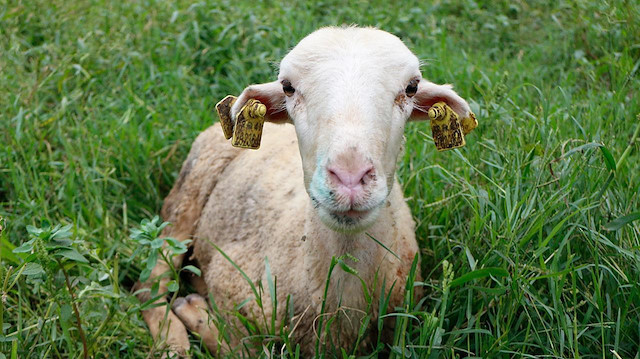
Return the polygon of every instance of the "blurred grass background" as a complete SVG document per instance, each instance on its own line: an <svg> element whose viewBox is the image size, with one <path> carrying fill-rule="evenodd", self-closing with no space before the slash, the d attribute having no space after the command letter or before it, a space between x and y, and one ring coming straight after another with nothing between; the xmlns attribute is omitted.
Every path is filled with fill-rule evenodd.
<svg viewBox="0 0 640 359"><path fill-rule="evenodd" d="M73 238L80 239L91 265L74 269L73 275L84 326L95 357L145 358L153 345L128 289L138 276L140 264L130 258L135 246L128 238L129 228L158 213L194 137L216 120L212 106L226 94L238 94L248 84L274 80L279 59L304 36L320 26L348 24L372 25L398 35L425 63L422 75L436 83L453 83L458 93L469 101L481 124L463 149L444 153L434 151L428 123L410 123L407 130L407 149L399 174L418 225L428 295L410 313L438 313L440 323L431 332L430 350L417 345L427 323L415 320L398 329L409 354L418 357L607 357L638 358L640 342L640 221L609 222L640 211L640 139L632 137L640 124L640 4L635 1L352 1L279 2L275 1L71 1L0 1L0 198L2 309L1 357L80 357L83 349L61 303L69 300L58 276L40 277L17 273L24 260L10 251L29 238L25 226L47 221L73 225ZM487 276L466 282L443 296L442 261L451 262L456 279L481 268L503 268L510 274L505 277ZM194 338L194 357L206 357Z"/></svg>

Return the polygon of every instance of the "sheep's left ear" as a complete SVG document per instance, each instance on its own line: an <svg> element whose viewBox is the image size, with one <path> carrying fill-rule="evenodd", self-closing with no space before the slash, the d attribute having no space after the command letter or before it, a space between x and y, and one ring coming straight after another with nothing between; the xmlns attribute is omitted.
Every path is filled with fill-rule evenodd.
<svg viewBox="0 0 640 359"><path fill-rule="evenodd" d="M231 118L236 118L236 116L248 100L253 99L257 100L266 106L265 121L276 122L280 123L290 120L286 109L285 100L282 84L278 81L268 83L251 85L244 89L242 93L238 97L231 109Z"/></svg>
<svg viewBox="0 0 640 359"><path fill-rule="evenodd" d="M468 103L453 90L451 85L438 85L423 79L421 79L418 85L418 89L414 97L414 107L410 119L413 120L427 120L427 112L432 105L438 102L444 101L458 114L460 118L465 118L469 116L471 112Z"/></svg>

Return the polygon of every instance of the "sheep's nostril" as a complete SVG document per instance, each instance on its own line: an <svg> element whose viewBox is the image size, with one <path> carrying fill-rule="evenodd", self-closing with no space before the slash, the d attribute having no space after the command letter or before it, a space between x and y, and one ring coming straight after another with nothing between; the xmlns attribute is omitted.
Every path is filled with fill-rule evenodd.
<svg viewBox="0 0 640 359"><path fill-rule="evenodd" d="M328 169L329 177L333 182L342 183L341 179L340 178L334 170L330 169Z"/></svg>
<svg viewBox="0 0 640 359"><path fill-rule="evenodd" d="M372 167L368 169L362 177L360 181L360 184L364 186L365 185L370 182L374 177L374 171L373 167Z"/></svg>

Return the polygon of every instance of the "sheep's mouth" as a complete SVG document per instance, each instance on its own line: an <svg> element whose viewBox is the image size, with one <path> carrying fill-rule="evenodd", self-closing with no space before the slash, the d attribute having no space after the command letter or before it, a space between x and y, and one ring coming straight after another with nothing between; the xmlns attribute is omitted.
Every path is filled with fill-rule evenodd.
<svg viewBox="0 0 640 359"><path fill-rule="evenodd" d="M377 208L367 209L350 209L346 211L340 211L321 206L318 209L320 215L320 219L329 227L335 231L347 233L356 233L366 229L374 223L377 216L378 210Z"/></svg>
<svg viewBox="0 0 640 359"><path fill-rule="evenodd" d="M314 207L323 223L333 230L345 233L356 233L366 229L374 223L379 213L381 205L349 206L337 206L332 202L327 203L318 199L317 197L310 195Z"/></svg>
<svg viewBox="0 0 640 359"><path fill-rule="evenodd" d="M362 219L370 213L371 213L371 210L361 210L351 209L347 211L333 211L331 212L332 216L340 218L348 218L356 220Z"/></svg>

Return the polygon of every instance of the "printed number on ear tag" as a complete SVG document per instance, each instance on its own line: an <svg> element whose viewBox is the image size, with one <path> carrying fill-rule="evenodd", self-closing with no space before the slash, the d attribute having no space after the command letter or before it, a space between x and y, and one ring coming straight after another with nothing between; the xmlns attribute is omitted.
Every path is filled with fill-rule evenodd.
<svg viewBox="0 0 640 359"><path fill-rule="evenodd" d="M266 113L266 106L257 100L251 98L240 111L236 118L232 141L232 146L237 147L251 149L258 149L260 145L264 121L264 117Z"/></svg>
<svg viewBox="0 0 640 359"><path fill-rule="evenodd" d="M231 108L235 102L237 98L231 95L228 95L222 100L216 104L216 110L220 119L221 126L225 137L228 141L233 135L234 123L231 117Z"/></svg>
<svg viewBox="0 0 640 359"><path fill-rule="evenodd" d="M466 144L460 121L457 114L444 102L438 102L431 107L428 111L428 116L431 122L432 136L435 144L438 151L442 151L462 147Z"/></svg>

